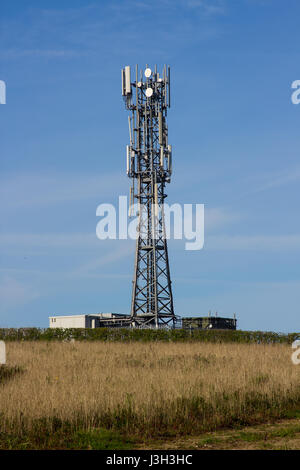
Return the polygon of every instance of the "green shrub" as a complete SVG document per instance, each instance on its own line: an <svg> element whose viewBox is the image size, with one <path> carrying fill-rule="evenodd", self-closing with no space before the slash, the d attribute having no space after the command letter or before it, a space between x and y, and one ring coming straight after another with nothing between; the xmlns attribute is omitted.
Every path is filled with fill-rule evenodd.
<svg viewBox="0 0 300 470"><path fill-rule="evenodd" d="M291 344L300 334L296 333L287 334L271 332L233 330L189 330L177 329L169 330L114 328L98 328L94 329L74 328L48 328L44 329L38 328L2 328L0 331L0 339L7 341L23 341L44 340L49 341L53 340L66 341L73 339L77 340L100 341L119 341L123 342L134 341L148 342L153 341L192 342L196 341L203 342L223 343L224 342L240 343L275 344L281 343L286 344Z"/></svg>

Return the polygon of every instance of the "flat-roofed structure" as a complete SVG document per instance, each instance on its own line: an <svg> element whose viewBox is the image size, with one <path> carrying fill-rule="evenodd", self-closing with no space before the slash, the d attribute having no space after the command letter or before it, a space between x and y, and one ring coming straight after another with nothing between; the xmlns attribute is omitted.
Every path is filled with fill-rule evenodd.
<svg viewBox="0 0 300 470"><path fill-rule="evenodd" d="M117 327L125 326L129 326L129 316L124 314L112 313L98 313L94 314L89 314L67 315L55 315L49 317L49 328L89 328L108 327L119 326Z"/></svg>
<svg viewBox="0 0 300 470"><path fill-rule="evenodd" d="M99 328L103 327L112 328L156 328L155 323L147 323L135 324L132 320L131 316L126 314L112 313L97 313L93 314L63 315L49 316L49 328ZM235 330L237 325L237 321L235 317L231 318L215 316L191 317L184 317L176 316L175 328L179 328L192 330L195 329L226 329ZM163 328L167 326L160 325L159 328Z"/></svg>
<svg viewBox="0 0 300 470"><path fill-rule="evenodd" d="M204 317L182 317L182 329L200 329L202 330L207 329L225 329L236 330L237 322L236 317L232 318L213 316L206 316Z"/></svg>

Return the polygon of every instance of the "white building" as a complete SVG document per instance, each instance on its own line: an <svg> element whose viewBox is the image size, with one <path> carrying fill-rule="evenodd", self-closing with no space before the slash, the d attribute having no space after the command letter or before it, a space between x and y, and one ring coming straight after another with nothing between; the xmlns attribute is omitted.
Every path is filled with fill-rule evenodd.
<svg viewBox="0 0 300 470"><path fill-rule="evenodd" d="M124 314L110 313L99 313L97 314L82 314L76 315L54 316L49 316L49 327L52 328L95 328L100 327L100 320L114 321L128 317Z"/></svg>

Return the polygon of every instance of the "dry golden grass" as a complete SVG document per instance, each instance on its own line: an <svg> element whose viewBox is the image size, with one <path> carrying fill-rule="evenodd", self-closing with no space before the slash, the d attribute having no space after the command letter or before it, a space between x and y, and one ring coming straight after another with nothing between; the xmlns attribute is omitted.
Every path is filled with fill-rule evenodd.
<svg viewBox="0 0 300 470"><path fill-rule="evenodd" d="M238 423L247 424L273 416L284 416L288 408L300 407L300 368L291 363L291 347L284 345L210 344L196 343L129 343L79 342L73 343L53 342L7 342L8 366L20 366L24 372L16 375L0 385L0 414L2 431L25 433L41 423L51 431L58 423L88 429L99 426L152 435L162 432L180 433L207 430Z"/></svg>

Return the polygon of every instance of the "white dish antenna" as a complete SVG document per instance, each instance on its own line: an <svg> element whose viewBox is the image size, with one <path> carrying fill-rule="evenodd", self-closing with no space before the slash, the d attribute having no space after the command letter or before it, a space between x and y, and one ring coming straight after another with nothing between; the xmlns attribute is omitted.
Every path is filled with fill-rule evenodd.
<svg viewBox="0 0 300 470"><path fill-rule="evenodd" d="M153 94L153 89L151 88L147 88L145 93L147 97L151 97Z"/></svg>
<svg viewBox="0 0 300 470"><path fill-rule="evenodd" d="M145 77L148 78L151 76L152 72L150 68L146 68L145 71Z"/></svg>

